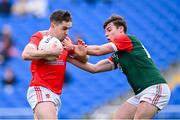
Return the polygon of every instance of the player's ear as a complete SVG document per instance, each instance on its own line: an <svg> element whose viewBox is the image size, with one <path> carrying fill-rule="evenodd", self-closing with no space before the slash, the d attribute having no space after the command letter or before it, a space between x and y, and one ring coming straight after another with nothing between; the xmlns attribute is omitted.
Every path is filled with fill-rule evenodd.
<svg viewBox="0 0 180 120"><path fill-rule="evenodd" d="M123 26L119 26L119 28L118 28L120 32L123 32L124 31L124 27Z"/></svg>
<svg viewBox="0 0 180 120"><path fill-rule="evenodd" d="M51 23L51 27L54 28L54 23Z"/></svg>
<svg viewBox="0 0 180 120"><path fill-rule="evenodd" d="M56 24L54 22L50 22L52 23L50 24L52 28L54 28Z"/></svg>

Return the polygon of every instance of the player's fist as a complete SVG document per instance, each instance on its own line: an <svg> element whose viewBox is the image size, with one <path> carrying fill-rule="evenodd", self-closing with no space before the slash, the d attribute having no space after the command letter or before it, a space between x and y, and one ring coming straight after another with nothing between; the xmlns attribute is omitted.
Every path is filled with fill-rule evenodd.
<svg viewBox="0 0 180 120"><path fill-rule="evenodd" d="M81 45L75 45L75 46L74 50L77 55L80 56L86 56L87 54L87 48L85 46Z"/></svg>
<svg viewBox="0 0 180 120"><path fill-rule="evenodd" d="M74 45L72 43L71 39L68 37L67 37L63 40L62 45L63 43L63 48L69 51L73 51L74 49Z"/></svg>
<svg viewBox="0 0 180 120"><path fill-rule="evenodd" d="M77 41L78 45L82 45L86 47L87 47L87 46L84 41L80 38L78 38Z"/></svg>

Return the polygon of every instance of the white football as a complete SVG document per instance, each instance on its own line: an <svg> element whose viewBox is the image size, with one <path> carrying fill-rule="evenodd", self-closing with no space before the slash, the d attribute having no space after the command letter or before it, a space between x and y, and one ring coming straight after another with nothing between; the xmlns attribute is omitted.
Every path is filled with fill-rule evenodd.
<svg viewBox="0 0 180 120"><path fill-rule="evenodd" d="M55 37L50 36L47 36L43 37L43 38L40 42L38 46L38 49L41 50L51 51L56 53L56 51L58 55L59 54L63 51L63 46L59 40Z"/></svg>

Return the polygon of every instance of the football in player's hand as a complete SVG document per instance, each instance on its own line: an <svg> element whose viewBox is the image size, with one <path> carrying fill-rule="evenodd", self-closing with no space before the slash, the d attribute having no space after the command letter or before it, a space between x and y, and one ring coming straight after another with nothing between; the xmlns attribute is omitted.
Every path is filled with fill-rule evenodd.
<svg viewBox="0 0 180 120"><path fill-rule="evenodd" d="M52 52L52 55L48 57L47 56L47 60L51 60L56 56L51 56L54 55L60 55L60 52L61 54L63 50L63 46L59 40L55 37L49 36L45 36L47 37L43 37L43 38L40 42L38 48L38 50L44 50L50 52Z"/></svg>

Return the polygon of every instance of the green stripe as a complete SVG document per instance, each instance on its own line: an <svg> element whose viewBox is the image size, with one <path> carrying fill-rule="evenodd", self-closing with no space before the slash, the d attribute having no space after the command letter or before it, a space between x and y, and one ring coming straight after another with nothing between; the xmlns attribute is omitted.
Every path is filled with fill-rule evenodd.
<svg viewBox="0 0 180 120"><path fill-rule="evenodd" d="M155 106L157 103L156 99L157 100L158 99L160 92L160 85L158 85L158 93L156 94L158 94L154 101Z"/></svg>

